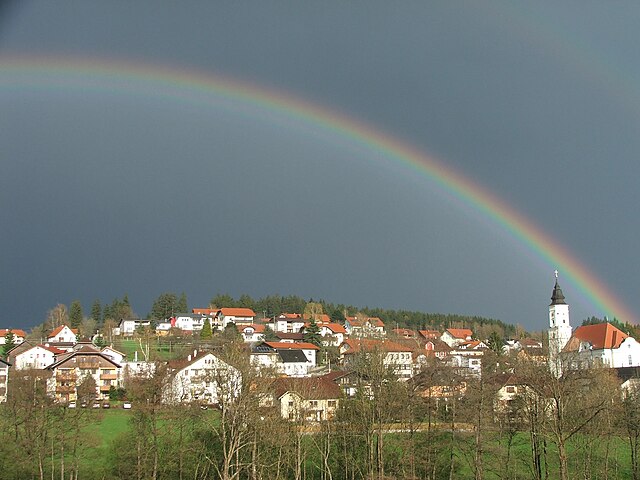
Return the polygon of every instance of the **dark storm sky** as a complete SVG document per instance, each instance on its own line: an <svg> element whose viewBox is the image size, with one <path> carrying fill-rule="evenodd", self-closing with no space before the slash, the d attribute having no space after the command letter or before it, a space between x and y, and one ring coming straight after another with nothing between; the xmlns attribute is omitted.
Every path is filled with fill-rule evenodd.
<svg viewBox="0 0 640 480"><path fill-rule="evenodd" d="M181 104L152 95L130 96L119 91L0 87L0 301L3 327L29 327L43 320L48 308L80 298L86 311L96 297L107 303L127 292L138 315L146 315L154 298L164 291L186 292L191 306L205 306L214 294L293 294L340 303L488 316L536 330L544 326L556 267L575 323L602 312L562 276L562 265L552 265L472 207L451 198L426 177L401 165L381 169L375 155L307 126L288 126L279 119L253 115L245 109ZM566 247L634 311L640 311L640 300L636 294L640 93L638 52L640 9L636 2L533 2L515 5L510 2L41 2L9 2L0 13L0 81L4 56L116 60L219 74L279 91L351 116L440 159L501 198Z"/></svg>

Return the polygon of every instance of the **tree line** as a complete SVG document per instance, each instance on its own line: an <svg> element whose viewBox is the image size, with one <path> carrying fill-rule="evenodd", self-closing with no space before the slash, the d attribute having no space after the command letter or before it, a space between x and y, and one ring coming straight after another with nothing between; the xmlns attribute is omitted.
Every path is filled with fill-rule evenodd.
<svg viewBox="0 0 640 480"><path fill-rule="evenodd" d="M317 422L307 421L305 407L290 419L282 419L272 394L276 378L271 372L253 370L242 342L230 341L220 345L215 353L242 373L240 377L230 377L227 370L214 373L209 380L219 385L219 401L216 409L202 410L201 405L166 405L162 392L169 388L171 375L165 364L158 363L153 375L125 379L126 398L134 404L124 430L107 445L101 445L98 428L109 429L110 413L55 405L46 394L46 378L42 372L14 372L8 402L0 408L0 471L5 479L146 479L298 480L449 479L568 479L575 478L640 479L640 392L634 388L621 396L617 380L608 369L569 371L557 379L546 365L524 358L486 354L482 377L468 378L434 360L410 381L399 382L393 370L385 365L383 351L359 354L350 367L349 384L355 388L355 395L342 398L334 418ZM517 377L517 392L509 402L496 395L511 375ZM83 401L91 401L91 389L89 385L77 392Z"/></svg>

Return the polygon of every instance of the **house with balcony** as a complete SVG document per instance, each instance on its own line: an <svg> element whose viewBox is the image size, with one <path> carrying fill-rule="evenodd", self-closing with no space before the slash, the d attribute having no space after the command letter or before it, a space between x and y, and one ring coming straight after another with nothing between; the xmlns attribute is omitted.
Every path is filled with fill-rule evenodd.
<svg viewBox="0 0 640 480"><path fill-rule="evenodd" d="M345 322L345 329L348 336L358 338L381 338L386 336L385 325L381 319L377 317L367 317L359 315L355 316L347 316Z"/></svg>
<svg viewBox="0 0 640 480"><path fill-rule="evenodd" d="M250 325L254 323L256 319L256 314L251 308L220 308L216 314L214 321L216 326L224 330L230 322L236 325Z"/></svg>
<svg viewBox="0 0 640 480"><path fill-rule="evenodd" d="M291 333L299 333L303 329L305 324L305 320L301 314L295 313L283 313L274 318L274 332Z"/></svg>
<svg viewBox="0 0 640 480"><path fill-rule="evenodd" d="M61 355L55 362L46 369L52 373L48 381L48 391L56 401L63 403L78 400L78 389L90 376L95 384L95 400L108 399L110 387L120 387L121 372L122 366L114 361L108 356L87 346L82 349Z"/></svg>
<svg viewBox="0 0 640 480"><path fill-rule="evenodd" d="M355 339L351 338L344 341L340 348L341 357L344 368L348 370L357 360L358 355L381 355L383 364L386 368L391 369L400 380L405 380L412 377L414 372L413 355L415 349L409 346L397 342L386 340L363 338Z"/></svg>
<svg viewBox="0 0 640 480"><path fill-rule="evenodd" d="M208 405L218 404L222 396L234 396L239 393L241 386L241 374L237 369L211 353L200 352L195 350L184 359L168 362L170 377L168 388L164 395L167 403L189 403L196 402Z"/></svg>
<svg viewBox="0 0 640 480"><path fill-rule="evenodd" d="M323 377L291 378L282 378L276 379L273 385L273 403L280 413L282 418L292 421L305 421L318 422L328 420L334 417L340 401L343 396L340 386L329 378Z"/></svg>

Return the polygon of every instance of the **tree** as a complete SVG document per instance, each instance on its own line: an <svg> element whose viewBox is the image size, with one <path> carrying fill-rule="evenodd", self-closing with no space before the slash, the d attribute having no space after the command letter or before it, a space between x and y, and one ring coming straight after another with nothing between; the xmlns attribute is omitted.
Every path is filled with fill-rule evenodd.
<svg viewBox="0 0 640 480"><path fill-rule="evenodd" d="M182 292L177 302L177 312L183 313L187 313L188 312L188 308L187 297L185 292Z"/></svg>
<svg viewBox="0 0 640 480"><path fill-rule="evenodd" d="M279 338L275 333L272 328L268 325L266 325L264 331L264 341L270 342L275 341L279 341Z"/></svg>
<svg viewBox="0 0 640 480"><path fill-rule="evenodd" d="M203 339L211 339L213 335L211 323L209 319L205 319L202 331L201 332L200 337Z"/></svg>
<svg viewBox="0 0 640 480"><path fill-rule="evenodd" d="M69 315L69 321L71 328L78 329L83 319L83 312L81 304L79 300L75 300L70 304Z"/></svg>
<svg viewBox="0 0 640 480"><path fill-rule="evenodd" d="M323 314L323 307L321 303L311 301L306 304L304 311L304 318L307 319L319 320Z"/></svg>
<svg viewBox="0 0 640 480"><path fill-rule="evenodd" d="M6 357L9 351L16 346L15 339L15 337L12 331L8 330L5 336L5 343L3 346L3 356Z"/></svg>
<svg viewBox="0 0 640 480"><path fill-rule="evenodd" d="M97 325L101 325L103 321L102 312L102 308L101 303L99 299L96 299L93 303L92 305L90 318L91 318L95 321Z"/></svg>
<svg viewBox="0 0 640 480"><path fill-rule="evenodd" d="M60 326L68 323L69 314L67 308L64 304L59 304L55 306L55 307L48 311L46 320L45 325L45 329L50 331Z"/></svg>
<svg viewBox="0 0 640 480"><path fill-rule="evenodd" d="M317 324L314 318L311 318L309 326L304 329L303 338L305 342L311 343L317 346L321 346L322 342L322 338L320 334L320 329Z"/></svg>
<svg viewBox="0 0 640 480"><path fill-rule="evenodd" d="M172 317L178 310L178 299L175 293L167 292L161 294L154 302L151 310L150 317L158 321L162 321Z"/></svg>

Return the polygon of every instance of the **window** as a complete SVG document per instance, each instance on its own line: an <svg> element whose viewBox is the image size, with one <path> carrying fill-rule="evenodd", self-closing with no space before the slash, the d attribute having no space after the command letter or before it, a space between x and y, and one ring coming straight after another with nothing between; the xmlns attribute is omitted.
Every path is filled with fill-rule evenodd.
<svg viewBox="0 0 640 480"><path fill-rule="evenodd" d="M515 387L513 386L507 386L506 388L506 392L509 393L515 393Z"/></svg>
<svg viewBox="0 0 640 480"><path fill-rule="evenodd" d="M633 355L629 355L628 358L629 366L632 366L633 365L632 356Z"/></svg>
<svg viewBox="0 0 640 480"><path fill-rule="evenodd" d="M328 406L334 408L332 407L336 407L337 402L334 400L329 400L328 402Z"/></svg>
<svg viewBox="0 0 640 480"><path fill-rule="evenodd" d="M310 401L310 406L312 407L316 407L318 406L318 402L316 401Z"/></svg>

